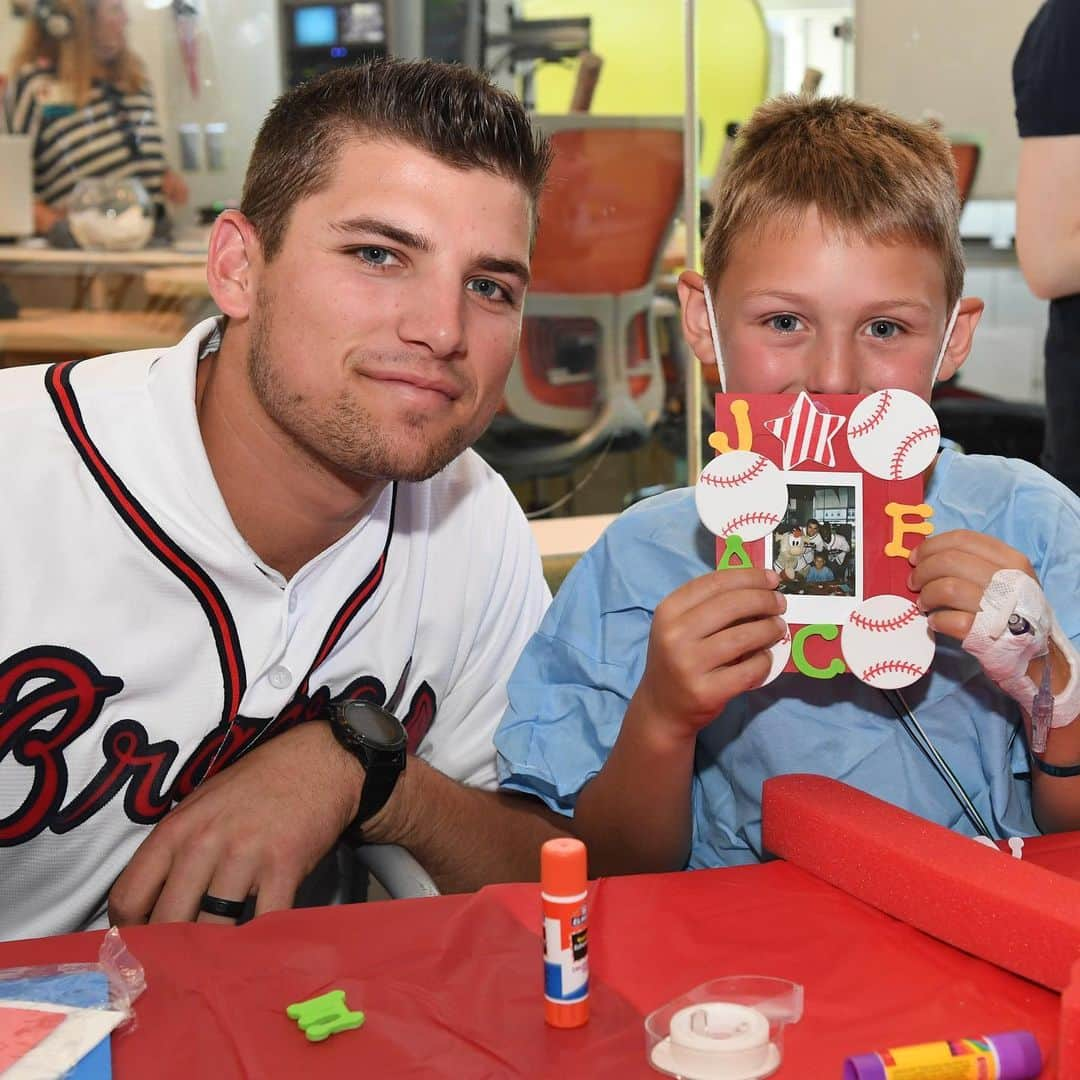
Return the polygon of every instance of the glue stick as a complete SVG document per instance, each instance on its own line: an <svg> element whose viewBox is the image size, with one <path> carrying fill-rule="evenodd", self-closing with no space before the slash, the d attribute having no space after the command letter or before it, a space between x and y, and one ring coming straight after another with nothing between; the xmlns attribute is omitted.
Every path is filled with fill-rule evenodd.
<svg viewBox="0 0 1080 1080"><path fill-rule="evenodd" d="M585 846L581 841L569 838L557 838L545 842L541 849L541 895L543 912L545 1021L558 1029L583 1026L589 1018L587 941L588 927L587 882L587 859Z"/></svg>
<svg viewBox="0 0 1080 1080"><path fill-rule="evenodd" d="M912 1045L848 1058L844 1066L843 1080L1035 1080L1042 1070L1042 1059L1037 1041L1029 1032L1016 1031L977 1038Z"/></svg>

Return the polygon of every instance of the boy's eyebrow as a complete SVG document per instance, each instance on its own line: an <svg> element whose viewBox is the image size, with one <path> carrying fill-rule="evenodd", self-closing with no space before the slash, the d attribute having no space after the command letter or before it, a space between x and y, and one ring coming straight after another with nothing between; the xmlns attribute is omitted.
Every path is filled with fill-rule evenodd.
<svg viewBox="0 0 1080 1080"><path fill-rule="evenodd" d="M933 311L932 305L927 301L912 297L896 297L876 300L864 305L867 310L904 308L915 309L925 313ZM749 291L745 295L747 299L764 298L773 299L798 304L805 303L809 300L805 295L787 290L763 288Z"/></svg>
<svg viewBox="0 0 1080 1080"><path fill-rule="evenodd" d="M898 297L896 298L886 299L875 301L866 307L881 308L907 308L916 309L928 313L932 311L932 305L927 301L914 298Z"/></svg>

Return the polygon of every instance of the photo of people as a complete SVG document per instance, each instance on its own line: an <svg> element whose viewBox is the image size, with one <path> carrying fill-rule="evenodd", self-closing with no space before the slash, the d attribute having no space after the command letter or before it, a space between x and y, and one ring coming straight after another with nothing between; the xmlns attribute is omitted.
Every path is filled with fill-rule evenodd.
<svg viewBox="0 0 1080 1080"><path fill-rule="evenodd" d="M789 617L796 621L809 620L844 621L846 612L861 598L862 586L858 555L861 514L861 478L853 474L808 474L798 474L807 484L788 484L788 512L772 538L773 567L781 578L779 590L793 598L788 605ZM813 598L814 602L794 601L796 597Z"/></svg>

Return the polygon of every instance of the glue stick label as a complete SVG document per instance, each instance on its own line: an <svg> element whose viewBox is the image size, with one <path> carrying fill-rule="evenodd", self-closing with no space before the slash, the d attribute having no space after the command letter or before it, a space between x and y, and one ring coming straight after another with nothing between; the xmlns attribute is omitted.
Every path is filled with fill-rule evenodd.
<svg viewBox="0 0 1080 1080"><path fill-rule="evenodd" d="M568 1003L585 1000L588 995L587 924L588 920L587 893L583 892L575 896L557 897L542 893L545 988L545 999L557 1003Z"/></svg>
<svg viewBox="0 0 1080 1080"><path fill-rule="evenodd" d="M950 1042L936 1042L890 1050L879 1054L886 1080L999 1080L999 1066L996 1052L989 1042L979 1039L963 1039Z"/></svg>

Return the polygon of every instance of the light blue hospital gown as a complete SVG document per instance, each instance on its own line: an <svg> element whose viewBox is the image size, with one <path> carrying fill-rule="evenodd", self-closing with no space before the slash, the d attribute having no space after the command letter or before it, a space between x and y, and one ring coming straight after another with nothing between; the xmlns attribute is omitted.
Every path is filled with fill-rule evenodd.
<svg viewBox="0 0 1080 1080"><path fill-rule="evenodd" d="M698 522L692 490L684 489L654 497L621 516L571 571L510 678L508 708L495 737L501 786L537 795L556 811L571 815L580 789L599 771L614 743L627 705L643 673L652 614L658 602L677 587L714 567L714 538ZM963 833L974 831L945 782L899 724L883 695L847 674L828 681L785 673L768 685L737 698L698 736L692 793L693 823L690 867L744 864L762 858L760 793L763 780L778 773L809 772L831 776ZM1080 499L1029 463L988 456L966 457L946 448L940 456L927 493L936 533L965 528L997 537L1028 556L1066 634L1080 643ZM1030 764L1018 706L982 674L979 663L951 639L940 635L931 674L902 692L994 833L1000 837L1038 833L1031 809Z"/></svg>

